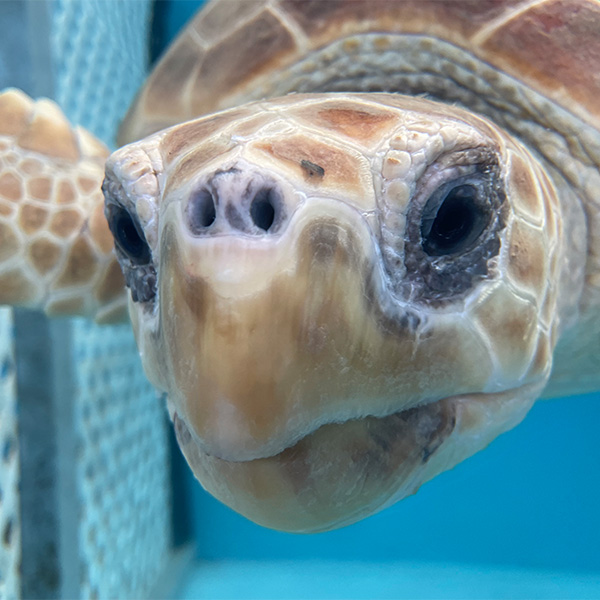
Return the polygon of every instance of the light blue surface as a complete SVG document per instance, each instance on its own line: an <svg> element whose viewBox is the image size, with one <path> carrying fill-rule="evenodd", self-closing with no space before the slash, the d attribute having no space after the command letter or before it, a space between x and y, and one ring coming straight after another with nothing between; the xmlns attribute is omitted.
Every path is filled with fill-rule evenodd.
<svg viewBox="0 0 600 600"><path fill-rule="evenodd" d="M414 561L452 563L504 564L531 568L596 571L600 581L600 450L598 444L598 425L600 421L600 394L573 398L539 401L522 424L493 442L490 447L428 483L415 495L364 521L338 531L309 536L301 536L275 532L256 526L219 503L193 482L195 535L199 543L198 558L212 560L248 560L305 559L379 561Z"/></svg>
<svg viewBox="0 0 600 600"><path fill-rule="evenodd" d="M566 572L540 571L523 569L475 566L462 564L392 563L368 563L321 561L293 562L254 562L208 563L201 564L188 574L177 593L176 599L246 599L251 600L324 599L446 599L450 600L519 599L600 599L600 581L597 575Z"/></svg>

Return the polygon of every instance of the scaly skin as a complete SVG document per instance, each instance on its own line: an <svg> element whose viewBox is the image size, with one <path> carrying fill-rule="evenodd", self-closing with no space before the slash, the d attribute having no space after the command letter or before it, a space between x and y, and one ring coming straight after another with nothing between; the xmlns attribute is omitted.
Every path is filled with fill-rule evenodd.
<svg viewBox="0 0 600 600"><path fill-rule="evenodd" d="M99 322L114 322L126 318L126 301L122 274L113 252L114 241L104 218L104 200L100 189L108 150L89 133L79 128L72 128L58 107L48 99L35 102L17 90L7 90L0 97L0 303L43 309L49 316L82 315L94 318Z"/></svg>

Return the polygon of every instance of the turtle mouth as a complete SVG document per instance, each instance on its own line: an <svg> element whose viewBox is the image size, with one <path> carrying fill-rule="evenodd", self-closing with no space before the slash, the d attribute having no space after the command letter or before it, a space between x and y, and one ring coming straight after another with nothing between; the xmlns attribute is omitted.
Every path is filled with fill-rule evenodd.
<svg viewBox="0 0 600 600"><path fill-rule="evenodd" d="M337 434L346 430L354 431L363 426L374 448L378 448L384 452L391 452L398 441L403 440L405 444L410 438L414 445L419 447L424 462L430 457L452 431L456 423L454 407L454 399L472 397L473 396L454 396L423 403L400 410L384 416L369 415L321 424L303 435L284 448L262 456L240 459L225 458L207 450L199 443L177 411L173 413L172 419L179 445L196 444L204 455L229 463L248 463L260 460L268 460L294 452L305 444L315 436L321 436L324 432Z"/></svg>
<svg viewBox="0 0 600 600"><path fill-rule="evenodd" d="M177 440L194 473L205 489L227 505L261 525L290 532L319 532L348 525L374 513L417 491L420 485L483 448L498 435L519 423L532 405L539 389L531 384L499 393L480 393L448 397L381 417L368 417L323 425L284 450L269 457L240 461L233 461L211 456L201 448L183 420L174 412L173 419Z"/></svg>
<svg viewBox="0 0 600 600"><path fill-rule="evenodd" d="M273 452L247 458L232 458L207 449L193 434L185 421L175 409L171 415L178 441L183 444L195 443L201 452L207 456L230 463L249 463L254 461L271 459L290 453L304 445L315 435L321 436L325 431L328 435L334 432L355 432L362 427L370 441L368 445L382 452L393 453L402 444L402 454L410 454L411 459L419 453L424 463L435 452L452 433L456 425L457 406L487 402L495 404L519 392L522 388L515 388L503 392L491 393L482 392L449 396L410 404L399 410L386 415L367 415L321 423L289 443ZM407 452L409 445L415 448Z"/></svg>

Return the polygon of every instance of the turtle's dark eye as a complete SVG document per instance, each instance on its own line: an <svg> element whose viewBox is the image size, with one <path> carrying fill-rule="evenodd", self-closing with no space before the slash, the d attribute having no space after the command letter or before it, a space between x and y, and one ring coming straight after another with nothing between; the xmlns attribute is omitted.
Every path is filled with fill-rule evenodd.
<svg viewBox="0 0 600 600"><path fill-rule="evenodd" d="M429 198L423 210L421 222L421 231L422 247L426 254L433 256L440 256L463 253L471 248L490 222L490 213L485 204L479 197L480 190L475 185L467 184L444 186Z"/></svg>
<svg viewBox="0 0 600 600"><path fill-rule="evenodd" d="M122 251L136 264L140 265L149 263L151 259L150 249L144 237L130 213L122 207L118 207L111 213L109 221L109 226L117 244Z"/></svg>

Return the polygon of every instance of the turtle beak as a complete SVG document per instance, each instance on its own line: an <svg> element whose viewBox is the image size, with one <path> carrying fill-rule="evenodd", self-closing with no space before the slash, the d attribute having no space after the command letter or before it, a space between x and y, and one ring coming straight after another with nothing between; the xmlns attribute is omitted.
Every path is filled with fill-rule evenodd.
<svg viewBox="0 0 600 600"><path fill-rule="evenodd" d="M276 454L325 422L361 416L365 406L360 400L367 392L365 384L351 374L354 361L366 359L377 372L378 366L369 356L379 343L380 333L365 307L365 275L370 267L365 257L373 254L368 230L350 210L344 219L337 207L325 202L314 202L309 209L284 208L288 217L271 233L255 234L232 230L231 225L218 220L225 211L218 207L213 225L218 232L180 236L182 228L190 229L186 211L173 206L162 234L160 297L170 300L160 304L160 339L168 365L166 388L172 403L203 448L210 454L231 460L247 460ZM387 392L389 402L393 394L391 387Z"/></svg>
<svg viewBox="0 0 600 600"><path fill-rule="evenodd" d="M377 243L364 215L341 202L325 198L300 199L275 181L269 181L255 170L237 167L216 171L207 181L165 209L160 239L158 355L164 360L162 389L167 390L173 409L186 424L200 448L212 456L231 461L245 461L274 456L326 424L344 422L370 416L382 417L454 394L481 391L490 372L485 368L466 374L463 366L474 353L481 353L478 337L463 334L464 325L454 320L438 328L436 338L417 341L420 318L401 308L392 315L381 306L386 296L385 274L377 257ZM443 371L433 375L434 364L445 364ZM258 202L264 205L252 213Z"/></svg>

